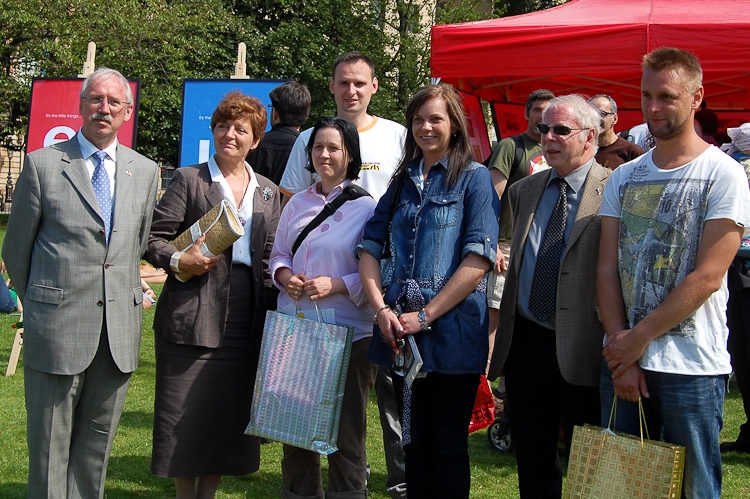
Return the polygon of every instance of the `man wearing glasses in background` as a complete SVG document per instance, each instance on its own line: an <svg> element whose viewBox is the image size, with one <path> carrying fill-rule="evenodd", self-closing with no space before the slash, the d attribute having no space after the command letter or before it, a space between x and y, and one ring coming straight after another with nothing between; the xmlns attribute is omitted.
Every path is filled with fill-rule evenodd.
<svg viewBox="0 0 750 499"><path fill-rule="evenodd" d="M600 94L590 98L589 103L599 110L601 121L600 134L598 140L598 150L595 157L598 163L607 168L613 170L622 164L637 158L644 153L643 149L636 144L628 141L616 134L614 130L614 126L618 121L617 108L617 104L611 96L604 94Z"/></svg>
<svg viewBox="0 0 750 499"><path fill-rule="evenodd" d="M599 208L605 184L610 172L595 162L600 119L598 112L580 95L568 95L553 99L545 110L540 125L542 151L551 169L520 180L508 189L513 223L511 256L499 314L499 323L489 374L490 380L505 372L508 405L518 467L520 496L525 499L561 498L562 472L557 448L561 418L568 448L574 425L599 424L599 383L601 367L601 347L604 331L596 312L595 274L600 232Z"/></svg>
<svg viewBox="0 0 750 499"><path fill-rule="evenodd" d="M2 256L24 307L24 370L29 458L28 498L103 498L107 464L132 372L137 368L141 336L143 295L138 266L146 245L155 203L159 169L155 163L117 142L117 131L133 115L133 98L128 81L116 70L99 68L83 82L80 98L81 130L71 139L28 154L16 188Z"/></svg>

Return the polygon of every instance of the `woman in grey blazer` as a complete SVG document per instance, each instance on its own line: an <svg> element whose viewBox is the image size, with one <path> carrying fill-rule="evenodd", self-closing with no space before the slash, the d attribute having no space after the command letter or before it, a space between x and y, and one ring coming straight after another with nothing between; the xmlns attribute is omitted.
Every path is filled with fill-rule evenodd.
<svg viewBox="0 0 750 499"><path fill-rule="evenodd" d="M156 386L152 473L174 479L178 498L214 498L222 475L244 475L258 470L260 440L243 434L249 419L254 382L267 303L266 291L272 286L266 267L280 213L280 202L277 186L254 172L244 158L258 144L266 125L266 110L259 100L236 91L225 97L214 112L211 121L216 152L207 163L178 169L155 212L145 259L154 265L165 269L169 275L158 303L154 323L156 338ZM221 255L203 256L199 249L203 236L186 252L180 252L170 243L224 198L236 207L246 233ZM180 282L174 275L179 271L195 275L187 282Z"/></svg>

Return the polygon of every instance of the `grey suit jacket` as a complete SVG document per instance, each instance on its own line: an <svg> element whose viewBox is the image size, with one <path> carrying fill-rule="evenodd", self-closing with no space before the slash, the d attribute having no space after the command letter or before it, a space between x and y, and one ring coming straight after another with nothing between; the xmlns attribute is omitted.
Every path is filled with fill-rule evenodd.
<svg viewBox="0 0 750 499"><path fill-rule="evenodd" d="M220 184L212 182L207 163L178 169L156 209L150 233L146 257L150 263L167 271L168 277L158 303L154 323L155 332L173 343L217 348L221 346L225 327L229 298L229 281L232 259L232 246L225 251L216 267L201 276L195 276L183 284L175 278L170 266L170 259L176 249L170 242L187 229L224 198ZM260 188L254 192L250 250L256 299L250 350L259 350L267 305L270 301L275 309L275 290L272 297L265 299L266 289L274 288L268 270L267 263L273 243L280 212L280 198L277 186L264 177L256 174ZM266 188L270 189L271 197L262 195Z"/></svg>
<svg viewBox="0 0 750 499"><path fill-rule="evenodd" d="M142 314L139 263L145 247L155 202L159 170L155 163L123 145L118 145L115 179L114 217L109 247L105 242L104 225L92 184L76 137L67 141L28 154L16 188L2 254L10 276L24 305L24 364L33 369L54 374L70 375L82 372L89 366L96 352L105 320L113 360L122 372L132 372L137 366L141 336Z"/></svg>
<svg viewBox="0 0 750 499"><path fill-rule="evenodd" d="M611 171L595 163L590 170L583 187L583 192L570 236L565 247L559 272L556 303L556 342L558 363L563 377L570 384L585 386L598 386L602 359L603 326L598 318L595 281L601 223L599 209L605 184ZM502 373L513 338L517 308L518 279L527 238L539 200L551 175L550 170L524 178L510 187L509 198L513 221L513 233L511 247L511 256L499 313L499 322L489 375L490 379L494 379Z"/></svg>

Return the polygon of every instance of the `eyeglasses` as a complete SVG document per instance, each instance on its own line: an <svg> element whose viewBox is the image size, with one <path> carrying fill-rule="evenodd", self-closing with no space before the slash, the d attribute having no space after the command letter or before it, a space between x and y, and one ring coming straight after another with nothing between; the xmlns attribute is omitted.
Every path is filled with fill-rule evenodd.
<svg viewBox="0 0 750 499"><path fill-rule="evenodd" d="M565 125L556 125L552 126L545 124L541 123L537 125L537 129L541 135L546 135L551 129L557 136L565 136L569 135L573 131L589 130L589 128L572 128Z"/></svg>
<svg viewBox="0 0 750 499"><path fill-rule="evenodd" d="M106 101L110 109L115 112L119 110L124 106L130 103L120 101L120 100L103 97L81 97L88 101L91 106L98 108Z"/></svg>
<svg viewBox="0 0 750 499"><path fill-rule="evenodd" d="M598 110L599 113L602 118L606 118L608 116L613 116L617 113L612 112L608 112L603 110Z"/></svg>

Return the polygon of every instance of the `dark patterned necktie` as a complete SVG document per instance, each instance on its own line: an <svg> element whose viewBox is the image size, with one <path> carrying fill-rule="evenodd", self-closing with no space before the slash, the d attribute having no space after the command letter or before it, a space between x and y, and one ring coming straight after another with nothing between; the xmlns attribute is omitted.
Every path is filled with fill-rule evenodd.
<svg viewBox="0 0 750 499"><path fill-rule="evenodd" d="M92 177L92 182L94 190L104 222L105 235L107 245L109 242L112 218L111 193L110 180L105 168L105 160L107 153L103 151L97 151L94 155L98 161Z"/></svg>
<svg viewBox="0 0 750 499"><path fill-rule="evenodd" d="M547 225L545 233L537 256L530 294L529 303L529 311L541 322L545 322L555 311L558 275L560 260L565 244L564 237L567 215L567 199L566 195L568 185L563 178L556 178L559 189L559 195Z"/></svg>

